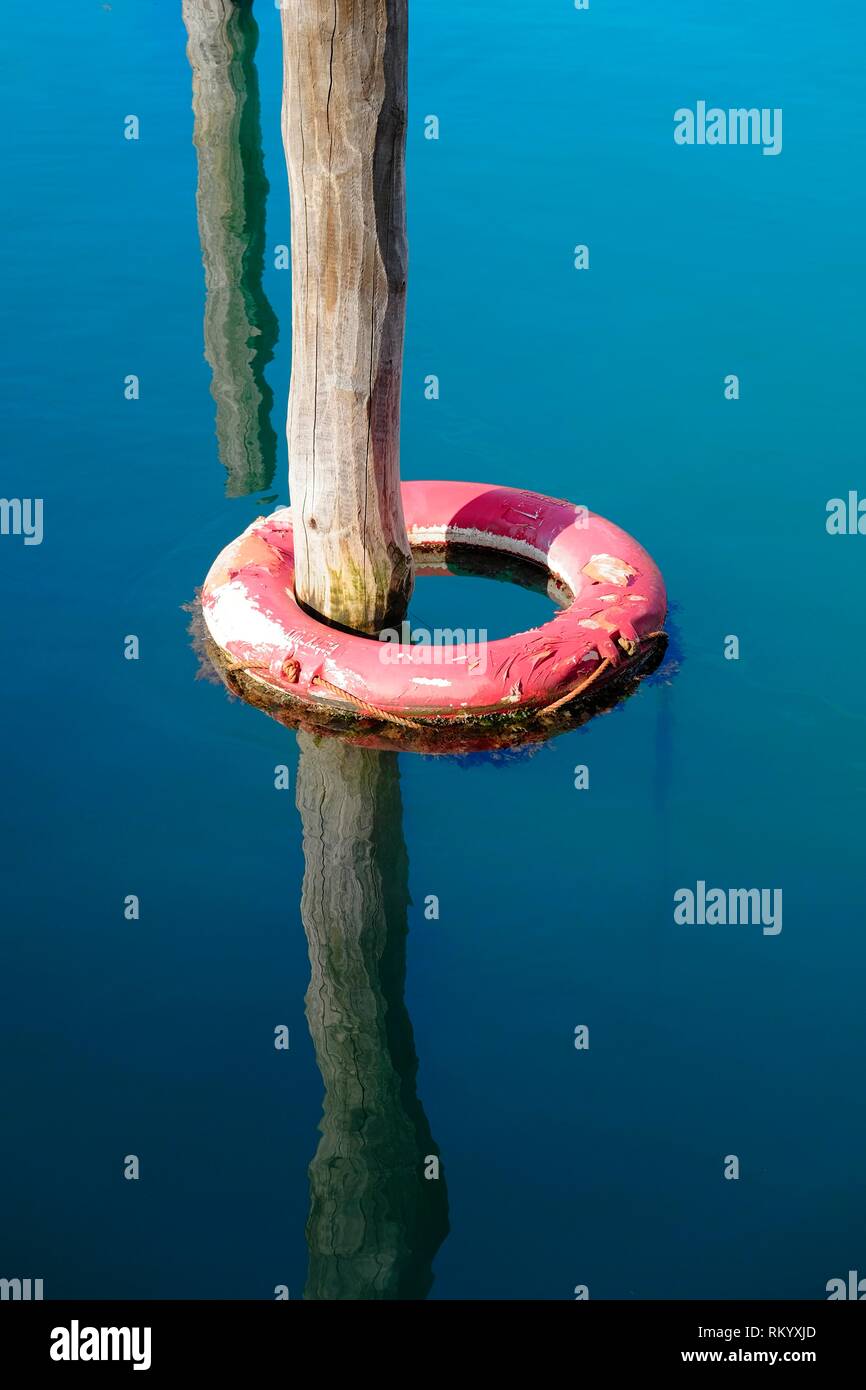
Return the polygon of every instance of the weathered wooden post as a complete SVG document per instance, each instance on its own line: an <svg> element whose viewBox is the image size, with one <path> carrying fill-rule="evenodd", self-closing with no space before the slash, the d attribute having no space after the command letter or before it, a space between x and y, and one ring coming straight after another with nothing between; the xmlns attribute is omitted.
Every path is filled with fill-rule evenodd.
<svg viewBox="0 0 866 1390"><path fill-rule="evenodd" d="M422 1299L431 1287L433 1259L449 1228L445 1176L424 1173L438 1153L416 1091L417 1057L404 995L408 902L408 858L403 837L397 756L299 732L297 803L302 820L305 867L301 906L312 971L306 999L307 1017L325 1089L320 1144L310 1167L311 1204L307 1230L310 1257L306 1299Z"/></svg>
<svg viewBox="0 0 866 1390"><path fill-rule="evenodd" d="M296 594L302 602L334 623L371 633L402 618L412 586L412 564L399 491L399 420L407 270L405 171L408 28L407 0L281 0L284 65L283 130L291 199L293 322L292 374L287 425L291 492L295 529Z"/></svg>
<svg viewBox="0 0 866 1390"><path fill-rule="evenodd" d="M188 36L187 52L193 75L193 138L198 160L197 212L206 286L204 325L205 356L212 369L212 394L216 403L216 431L221 459L227 471L226 493L233 498L268 488L274 479L277 441L270 418L273 396L263 374L277 337L277 321L262 286L267 185L262 156L258 84L254 57L259 34L249 0L183 0L182 13Z"/></svg>

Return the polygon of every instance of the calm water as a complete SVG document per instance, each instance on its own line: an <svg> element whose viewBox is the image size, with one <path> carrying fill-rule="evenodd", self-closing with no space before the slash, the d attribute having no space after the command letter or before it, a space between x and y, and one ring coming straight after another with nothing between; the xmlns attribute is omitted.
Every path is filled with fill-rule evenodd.
<svg viewBox="0 0 866 1390"><path fill-rule="evenodd" d="M573 497L632 530L660 562L677 608L681 668L611 714L522 758L357 758L299 748L296 736L197 677L185 610L218 550L266 506L287 501L284 423L290 363L290 275L274 263L290 227L279 127L279 13L259 2L258 111L250 63L243 143L248 210L230 239L199 242L190 71L179 4L50 2L7 11L3 496L44 497L44 544L2 537L4 724L0 1277L44 1277L46 1297L183 1297L370 1296L370 1265L327 1258L327 1231L366 1218L388 1243L401 1289L438 1298L603 1297L823 1297L827 1279L866 1266L862 860L864 686L862 538L826 535L825 502L863 483L863 15L842 0L689 8L634 0L577 13L567 0L413 0L409 158L411 270L403 435L404 476L476 478ZM343 901L311 876L352 853L315 830L335 791L377 808L365 901L345 904L346 921L365 918L381 964L338 945ZM697 102L784 108L784 153L674 146L672 111ZM784 930L675 925L672 894L702 878L710 885L783 888ZM317 1069L327 1025L316 997L351 1017L376 1111L364 1133L340 1048ZM464 619L500 632L542 617L547 599L483 580ZM318 940L319 991L305 1014L311 962L301 914L302 816L307 833L307 932ZM204 262L230 267L244 244L244 285L212 290L206 322ZM442 1156L441 1184L416 1182L420 1154ZM575 244L590 245L591 271L573 270ZM740 375L741 400L724 400L723 378ZM740 1181L722 1179L727 1154L740 1157ZM140 1157L140 1181L123 1181L127 1154ZM427 113L441 119L440 141L423 139ZM126 895L140 896L140 921L123 919ZM740 661L723 659L726 635L740 637ZM122 138L127 114L140 117L140 140ZM140 638L140 660L123 660L126 635ZM127 375L140 377L140 400L123 399ZM277 1025L290 1029L288 1053L272 1046ZM424 399L427 375L440 377L440 400ZM589 1051L574 1049L576 1026L590 1027ZM590 790L574 790L578 764L590 768Z"/></svg>

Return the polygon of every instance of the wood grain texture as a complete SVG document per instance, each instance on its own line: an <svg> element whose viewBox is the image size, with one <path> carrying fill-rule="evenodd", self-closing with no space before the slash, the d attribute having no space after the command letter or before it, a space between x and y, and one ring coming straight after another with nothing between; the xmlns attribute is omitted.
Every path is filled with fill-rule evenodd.
<svg viewBox="0 0 866 1390"><path fill-rule="evenodd" d="M372 633L404 616L412 584L412 560L403 519L399 487L399 427L407 268L405 173L408 25L407 0L296 0L282 8L284 65L283 128L291 201L293 325L292 374L287 425L291 498L296 524L296 593L302 602L331 621Z"/></svg>
<svg viewBox="0 0 866 1390"><path fill-rule="evenodd" d="M448 1229L446 1178L425 1179L425 1158L438 1153L416 1091L417 1057L404 997L408 903L408 858L404 844L397 754L353 747L337 739L298 733L297 803L303 826L304 872L301 912L309 946L311 980L306 999L307 1018L325 1088L320 1143L310 1167L311 1204L307 1230L310 1257L306 1299L379 1299L424 1298L432 1283L432 1260Z"/></svg>

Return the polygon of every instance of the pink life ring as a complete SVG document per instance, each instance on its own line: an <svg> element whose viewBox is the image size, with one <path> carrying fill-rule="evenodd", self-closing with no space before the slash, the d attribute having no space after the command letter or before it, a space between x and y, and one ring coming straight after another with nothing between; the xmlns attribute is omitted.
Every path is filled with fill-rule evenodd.
<svg viewBox="0 0 866 1390"><path fill-rule="evenodd" d="M210 569L201 594L204 618L211 640L254 680L312 705L365 706L426 719L459 719L541 708L567 694L607 663L607 675L638 652L641 639L663 626L667 597L659 568L633 538L607 520L571 503L524 490L474 483L427 481L402 483L405 521L413 550L462 544L524 558L543 567L573 594L573 602L540 627L483 644L482 660L476 643L431 647L377 640L338 630L310 616L295 599L291 508L284 508L257 520L223 550Z"/></svg>

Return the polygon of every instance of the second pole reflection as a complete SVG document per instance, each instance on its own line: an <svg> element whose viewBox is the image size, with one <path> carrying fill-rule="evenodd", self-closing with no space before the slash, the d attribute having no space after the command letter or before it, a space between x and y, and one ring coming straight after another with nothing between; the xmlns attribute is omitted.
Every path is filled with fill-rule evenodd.
<svg viewBox="0 0 866 1390"><path fill-rule="evenodd" d="M198 160L197 213L206 286L204 325L205 356L212 370L212 394L216 403L216 432L221 460L227 471L226 493L238 498L271 487L275 472L277 441L270 417L273 397L263 371L272 358L279 324L263 289L267 181L263 161L258 78L255 64L258 30L249 0L183 0L183 17L188 35L187 52L193 75L193 138Z"/></svg>
<svg viewBox="0 0 866 1390"><path fill-rule="evenodd" d="M297 801L302 823L305 867L301 908L313 972L305 1003L308 1021L325 1089L320 1143L310 1166L311 1205L307 1228L309 1266L306 1299L408 1299L425 1297L432 1283L432 1261L449 1228L444 1174L424 1176L438 1170L438 1154L416 1091L417 1056L404 999L408 902L408 858L402 831L402 811L396 754L355 747L300 732Z"/></svg>

